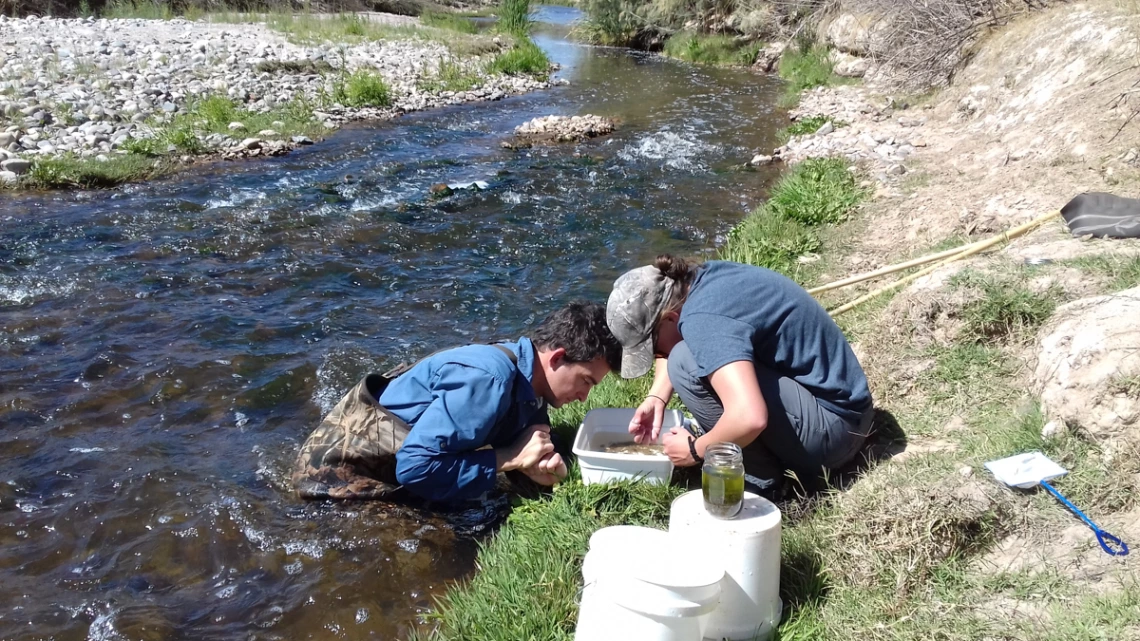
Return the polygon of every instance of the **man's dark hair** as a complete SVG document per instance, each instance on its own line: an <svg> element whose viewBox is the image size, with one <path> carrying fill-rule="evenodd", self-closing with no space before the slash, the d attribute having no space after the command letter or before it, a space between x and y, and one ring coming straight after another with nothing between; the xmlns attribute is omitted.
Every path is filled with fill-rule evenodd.
<svg viewBox="0 0 1140 641"><path fill-rule="evenodd" d="M597 303L580 301L571 303L548 316L534 331L531 338L536 347L548 350L563 348L566 352L566 358L571 362L589 362L600 356L604 357L611 370L620 372L622 351L620 344L612 334L606 322L606 306Z"/></svg>

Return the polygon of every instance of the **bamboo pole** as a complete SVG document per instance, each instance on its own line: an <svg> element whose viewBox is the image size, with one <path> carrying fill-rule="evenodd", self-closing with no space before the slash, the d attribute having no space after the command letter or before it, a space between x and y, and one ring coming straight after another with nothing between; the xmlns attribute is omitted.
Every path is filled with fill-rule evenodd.
<svg viewBox="0 0 1140 641"><path fill-rule="evenodd" d="M978 244L983 243L991 239L984 239L961 246L894 265L884 267L868 272L851 276L846 278L806 290L811 294L821 293L859 283L868 280L939 260L965 251Z"/></svg>
<svg viewBox="0 0 1140 641"><path fill-rule="evenodd" d="M1060 214L1060 210L1056 210L985 241L969 246L963 250L931 266L875 290L828 312L834 317L852 309L860 304L935 271L942 267L981 252L1001 242L1007 242L1028 232Z"/></svg>

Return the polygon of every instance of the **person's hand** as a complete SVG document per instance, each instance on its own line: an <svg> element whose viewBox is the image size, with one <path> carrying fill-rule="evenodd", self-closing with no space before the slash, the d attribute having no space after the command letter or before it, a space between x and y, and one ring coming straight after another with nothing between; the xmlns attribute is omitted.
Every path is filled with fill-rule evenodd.
<svg viewBox="0 0 1140 641"><path fill-rule="evenodd" d="M648 396L636 410L629 424L629 432L634 435L634 442L639 443L656 443L661 430L666 402L655 396Z"/></svg>
<svg viewBox="0 0 1140 641"><path fill-rule="evenodd" d="M542 458L535 466L521 469L521 471L536 483L546 486L551 486L566 478L568 472L567 467L560 454L554 452Z"/></svg>
<svg viewBox="0 0 1140 641"><path fill-rule="evenodd" d="M697 461L693 459L689 446L689 439L693 438L689 432L683 428L674 427L665 435L662 441L664 452L676 467L689 467L697 464Z"/></svg>
<svg viewBox="0 0 1140 641"><path fill-rule="evenodd" d="M499 471L524 470L537 466L540 462L554 453L554 446L550 438L550 425L538 424L525 429L512 445L504 450L496 450L497 461Z"/></svg>

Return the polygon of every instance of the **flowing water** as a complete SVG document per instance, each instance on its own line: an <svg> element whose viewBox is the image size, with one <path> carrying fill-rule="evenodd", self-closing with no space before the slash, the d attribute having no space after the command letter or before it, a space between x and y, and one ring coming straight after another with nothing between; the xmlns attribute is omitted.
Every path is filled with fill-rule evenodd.
<svg viewBox="0 0 1140 641"><path fill-rule="evenodd" d="M203 166L166 179L113 191L0 195L0 639L400 639L451 580L470 576L478 541L502 518L505 499L443 516L377 505L302 503L291 494L286 475L301 440L344 391L368 370L454 344L516 337L560 304L583 297L604 301L613 277L661 252L706 253L757 202L772 176L733 168L774 143L776 83L744 71L698 68L628 51L578 46L565 38L574 10L542 8L536 39L560 65L571 85L497 102L432 111L341 130L321 143L283 158ZM515 152L500 147L515 125L548 114L596 113L621 119L617 134L588 143ZM487 181L486 191L460 190L440 201L429 197L431 184Z"/></svg>

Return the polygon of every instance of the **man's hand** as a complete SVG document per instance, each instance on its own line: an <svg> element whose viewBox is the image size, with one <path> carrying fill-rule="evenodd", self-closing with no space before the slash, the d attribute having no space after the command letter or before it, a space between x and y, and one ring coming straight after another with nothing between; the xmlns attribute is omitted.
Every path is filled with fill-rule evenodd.
<svg viewBox="0 0 1140 641"><path fill-rule="evenodd" d="M654 396L648 396L635 411L634 415L629 424L629 432L634 435L634 442L639 443L656 443L662 426L665 407L665 402Z"/></svg>
<svg viewBox="0 0 1140 641"><path fill-rule="evenodd" d="M544 457L534 467L524 468L520 470L536 483L546 486L551 486L566 478L568 472L567 467L560 454L555 452Z"/></svg>
<svg viewBox="0 0 1140 641"><path fill-rule="evenodd" d="M550 425L538 424L525 429L510 447L495 450L497 467L497 471L526 470L534 467L554 453L554 446L550 438Z"/></svg>
<svg viewBox="0 0 1140 641"><path fill-rule="evenodd" d="M698 463L692 458L689 447L689 439L692 438L688 431L682 428L672 428L664 437L662 441L664 452L676 467L690 467Z"/></svg>

